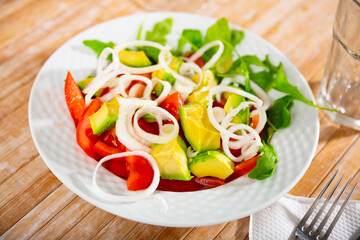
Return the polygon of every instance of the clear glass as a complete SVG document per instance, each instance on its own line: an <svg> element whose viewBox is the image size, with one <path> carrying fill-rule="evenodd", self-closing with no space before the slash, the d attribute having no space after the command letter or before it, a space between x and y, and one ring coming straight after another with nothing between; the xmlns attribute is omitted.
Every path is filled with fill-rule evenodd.
<svg viewBox="0 0 360 240"><path fill-rule="evenodd" d="M359 130L360 130L360 2L356 0L340 0L337 11L333 27L333 37L332 46L320 88L317 100L319 105L330 108L337 109L338 112L325 111L334 122Z"/></svg>

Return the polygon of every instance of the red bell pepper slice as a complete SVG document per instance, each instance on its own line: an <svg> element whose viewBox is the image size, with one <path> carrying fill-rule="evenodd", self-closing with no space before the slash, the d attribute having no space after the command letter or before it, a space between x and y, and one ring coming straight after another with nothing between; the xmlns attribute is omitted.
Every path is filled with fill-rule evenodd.
<svg viewBox="0 0 360 240"><path fill-rule="evenodd" d="M126 157L126 163L129 171L129 175L127 181L127 186L128 190L136 191L145 189L149 187L152 182L154 175L154 171L149 162L144 158L140 156L132 155L134 156L130 156Z"/></svg>
<svg viewBox="0 0 360 240"><path fill-rule="evenodd" d="M171 114L179 121L180 117L179 116L179 108L184 105L184 102L182 97L180 93L178 92L174 92L166 97L160 104L159 106L164 109L168 111Z"/></svg>
<svg viewBox="0 0 360 240"><path fill-rule="evenodd" d="M240 163L235 166L234 171L226 180L226 182L229 182L235 179L248 173L256 166L257 162L257 160L260 156L259 155Z"/></svg>
<svg viewBox="0 0 360 240"><path fill-rule="evenodd" d="M91 125L90 122L89 117L93 114L101 107L102 103L102 102L100 98L95 98L85 110L82 117L79 122L77 126L76 132L76 136L78 144L89 156L97 160L101 159L101 156L94 150L94 146L98 139L98 137L92 133Z"/></svg>
<svg viewBox="0 0 360 240"><path fill-rule="evenodd" d="M65 100L71 115L75 124L76 126L85 110L85 101L83 96L77 84L72 76L70 72L68 72L67 75L64 88Z"/></svg>

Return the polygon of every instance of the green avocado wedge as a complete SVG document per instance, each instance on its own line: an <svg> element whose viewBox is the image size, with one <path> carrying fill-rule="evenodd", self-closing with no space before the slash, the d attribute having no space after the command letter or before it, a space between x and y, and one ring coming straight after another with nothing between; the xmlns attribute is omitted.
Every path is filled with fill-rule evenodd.
<svg viewBox="0 0 360 240"><path fill-rule="evenodd" d="M181 123L186 139L196 152L201 152L209 150L217 150L220 146L220 134L213 126L210 122L208 116L207 112L206 105L202 103L193 103L182 106L179 111Z"/></svg>
<svg viewBox="0 0 360 240"><path fill-rule="evenodd" d="M160 171L160 175L163 179L180 180L190 180L192 177L189 170L188 164L188 160L186 154L186 146L181 137L177 136L177 137L165 144L151 144L151 150L152 148L151 154L157 162Z"/></svg>
<svg viewBox="0 0 360 240"><path fill-rule="evenodd" d="M151 65L152 63L143 51L133 51L123 50L118 53L120 62L130 67L146 67Z"/></svg>
<svg viewBox="0 0 360 240"><path fill-rule="evenodd" d="M229 176L234 172L234 165L233 161L228 158L223 152L215 151L207 151L200 154L190 159L190 169L193 174L197 177L216 177L221 179L225 179Z"/></svg>

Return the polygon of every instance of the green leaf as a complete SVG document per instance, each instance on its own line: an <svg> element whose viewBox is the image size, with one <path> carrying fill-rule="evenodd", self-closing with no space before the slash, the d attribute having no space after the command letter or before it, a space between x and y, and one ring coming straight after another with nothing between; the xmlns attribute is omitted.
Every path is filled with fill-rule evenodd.
<svg viewBox="0 0 360 240"><path fill-rule="evenodd" d="M224 40L230 42L231 42L231 31L229 27L228 20L225 18L221 18L213 25L209 27L205 35L204 39L204 43L208 43L217 40Z"/></svg>
<svg viewBox="0 0 360 240"><path fill-rule="evenodd" d="M268 111L267 109L267 117L268 121L270 121L276 129L286 128L290 125L291 121L291 115L289 110L290 110L293 105L293 97L287 95L283 97L276 100L273 105Z"/></svg>
<svg viewBox="0 0 360 240"><path fill-rule="evenodd" d="M334 110L322 107L316 105L311 101L304 97L297 87L289 83L289 82L286 76L283 71L283 67L281 63L280 64L278 68L278 71L274 80L274 89L280 92L285 93L289 95L295 99L303 102L311 106L321 109L334 111Z"/></svg>
<svg viewBox="0 0 360 240"><path fill-rule="evenodd" d="M145 40L152 41L156 42L160 44L165 45L166 41L166 37L171 31L173 20L172 18L168 18L156 24L155 24L152 31L147 31L146 33ZM142 48L148 57L150 57L154 62L158 62L158 57L160 50L152 47L145 47L143 48Z"/></svg>
<svg viewBox="0 0 360 240"><path fill-rule="evenodd" d="M228 21L226 18L222 18L217 21L213 25L209 27L205 35L204 40L204 44L217 40L224 42L224 50L223 55L225 55L232 54L231 35L231 31L229 27ZM212 55L216 53L218 47L213 47L203 54L203 58L206 63L209 59L210 59Z"/></svg>
<svg viewBox="0 0 360 240"><path fill-rule="evenodd" d="M142 23L139 28L137 36L136 40L137 39L138 40L141 40L141 34L143 26L143 23Z"/></svg>
<svg viewBox="0 0 360 240"><path fill-rule="evenodd" d="M275 165L278 161L278 158L272 145L271 144L267 144L263 141L263 146L258 150L264 154L257 159L257 163L255 167L249 174L249 178L261 180L271 177L275 170Z"/></svg>
<svg viewBox="0 0 360 240"><path fill-rule="evenodd" d="M262 140L266 143L270 143L271 140L274 133L278 131L277 130L270 121L267 120L267 122L262 132L263 132L262 137L261 135Z"/></svg>
<svg viewBox="0 0 360 240"><path fill-rule="evenodd" d="M113 48L115 47L115 43L111 42L109 42L107 43L96 40L84 40L83 43L86 46L92 49L97 55L99 57L101 53L104 49L108 47ZM111 60L112 58L111 54L110 56L109 54L108 59Z"/></svg>
<svg viewBox="0 0 360 240"><path fill-rule="evenodd" d="M220 74L224 74L228 72L232 66L233 65L232 54L228 54L220 57L220 58L217 62L215 66L215 68L216 72Z"/></svg>
<svg viewBox="0 0 360 240"><path fill-rule="evenodd" d="M242 57L243 59L247 64L249 67L252 64L257 66L261 66L267 68L269 68L269 66L262 61L255 55L246 55Z"/></svg>
<svg viewBox="0 0 360 240"><path fill-rule="evenodd" d="M267 71L260 71L262 72L252 73L252 71L249 75L250 79L260 86L263 90L267 92L273 88L274 84L273 78L273 74L272 74Z"/></svg>
<svg viewBox="0 0 360 240"><path fill-rule="evenodd" d="M202 46L203 42L202 35L200 30L188 29L184 29L182 33L178 42L178 52L180 53L186 43L189 43L191 46L192 51L196 51L197 50Z"/></svg>
<svg viewBox="0 0 360 240"><path fill-rule="evenodd" d="M240 30L231 30L231 39L230 41L233 47L234 47L240 43L244 37L245 35L244 31Z"/></svg>

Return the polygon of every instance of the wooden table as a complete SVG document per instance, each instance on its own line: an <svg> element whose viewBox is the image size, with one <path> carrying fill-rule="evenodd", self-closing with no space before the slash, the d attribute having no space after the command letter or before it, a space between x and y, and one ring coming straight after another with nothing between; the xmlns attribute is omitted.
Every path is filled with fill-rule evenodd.
<svg viewBox="0 0 360 240"><path fill-rule="evenodd" d="M79 32L95 24L114 18L145 11L141 4L128 0L85 1L77 0L48 1L44 0L0 0L0 172L0 235L5 239L46 239L53 238L76 239L110 239L114 238L139 239L248 239L249 218L212 226L193 228L171 228L148 225L135 222L112 215L88 203L67 189L51 172L45 165L35 147L30 134L28 122L28 101L31 88L37 73L47 58L66 41ZM308 81L314 93L317 93L331 41L331 27L338 0L258 0L254 1L236 0L211 0L190 10L194 13L211 16L217 18L224 16L231 22L244 27L256 33L275 45L297 66ZM360 153L360 143L359 132L333 123L320 110L321 128L319 144L312 164L300 182L291 190L289 194L312 197L317 193L331 173L338 169L348 177L353 176L359 181ZM360 200L359 187L352 198Z"/></svg>

